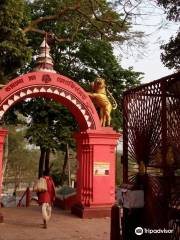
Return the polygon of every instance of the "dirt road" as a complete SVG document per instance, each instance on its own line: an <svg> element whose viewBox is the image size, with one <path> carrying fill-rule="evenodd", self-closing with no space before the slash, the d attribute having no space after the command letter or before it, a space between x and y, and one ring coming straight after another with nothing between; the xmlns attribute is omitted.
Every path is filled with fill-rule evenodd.
<svg viewBox="0 0 180 240"><path fill-rule="evenodd" d="M42 229L42 224L40 208L37 206L33 206L29 208L1 208L1 212L3 213L4 217L4 223L0 223L0 240L81 240L110 240L110 218L96 219L81 219L76 217L72 215L68 212L57 209L53 209L53 214L47 229Z"/></svg>

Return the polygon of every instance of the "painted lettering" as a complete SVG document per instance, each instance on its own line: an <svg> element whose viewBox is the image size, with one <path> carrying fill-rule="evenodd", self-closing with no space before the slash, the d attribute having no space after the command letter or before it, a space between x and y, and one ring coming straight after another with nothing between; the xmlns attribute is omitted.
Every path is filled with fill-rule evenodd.
<svg viewBox="0 0 180 240"><path fill-rule="evenodd" d="M23 78L21 78L17 80L16 81L9 84L5 89L7 92L16 87L24 82Z"/></svg>
<svg viewBox="0 0 180 240"><path fill-rule="evenodd" d="M57 82L64 83L64 79L58 77L57 80Z"/></svg>
<svg viewBox="0 0 180 240"><path fill-rule="evenodd" d="M32 76L28 76L30 82L31 81L36 80L36 75L30 75Z"/></svg>
<svg viewBox="0 0 180 240"><path fill-rule="evenodd" d="M72 81L64 79L58 77L57 80L57 82L62 83L66 85L72 87L70 88L74 89L77 94L81 96L80 97L84 100L86 99L86 96L80 88L81 87L76 86Z"/></svg>
<svg viewBox="0 0 180 240"><path fill-rule="evenodd" d="M44 74L42 77L42 81L46 83L51 82L51 76L50 78L49 74Z"/></svg>

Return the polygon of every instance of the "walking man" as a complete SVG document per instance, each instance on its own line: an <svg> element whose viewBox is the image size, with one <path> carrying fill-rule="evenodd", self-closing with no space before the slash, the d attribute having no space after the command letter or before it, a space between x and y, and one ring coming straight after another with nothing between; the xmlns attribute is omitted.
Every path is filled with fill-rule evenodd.
<svg viewBox="0 0 180 240"><path fill-rule="evenodd" d="M38 202L42 207L43 228L47 228L47 222L50 220L51 216L52 209L52 205L55 200L55 186L52 178L45 172L43 173L43 177L46 181L47 185L47 191L42 192L38 192Z"/></svg>

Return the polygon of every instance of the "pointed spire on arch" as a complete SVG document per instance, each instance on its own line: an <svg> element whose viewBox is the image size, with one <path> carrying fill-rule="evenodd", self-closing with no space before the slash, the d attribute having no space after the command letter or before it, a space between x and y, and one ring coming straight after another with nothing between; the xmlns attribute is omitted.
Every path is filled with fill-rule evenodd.
<svg viewBox="0 0 180 240"><path fill-rule="evenodd" d="M49 72L56 73L56 72L53 68L53 60L50 54L50 48L47 42L47 34L46 34L43 41L40 46L40 52L38 56L37 57L34 69L32 70L36 71L45 72Z"/></svg>

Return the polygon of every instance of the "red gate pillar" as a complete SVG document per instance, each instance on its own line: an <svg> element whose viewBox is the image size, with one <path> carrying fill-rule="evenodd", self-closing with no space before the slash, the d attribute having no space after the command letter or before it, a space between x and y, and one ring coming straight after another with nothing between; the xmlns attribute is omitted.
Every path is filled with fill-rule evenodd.
<svg viewBox="0 0 180 240"><path fill-rule="evenodd" d="M2 164L3 158L3 149L4 141L8 131L5 129L0 129L0 209L1 207L1 201L2 185L2 172L3 162ZM0 211L0 223L3 222L3 217Z"/></svg>
<svg viewBox="0 0 180 240"><path fill-rule="evenodd" d="M121 135L112 129L113 128L108 127L100 130L89 130L75 134L75 138L77 142L77 159L78 163L77 172L77 204L72 207L72 212L80 217L84 218L99 217L103 217L110 216L111 208L115 201L115 161L117 141Z"/></svg>

